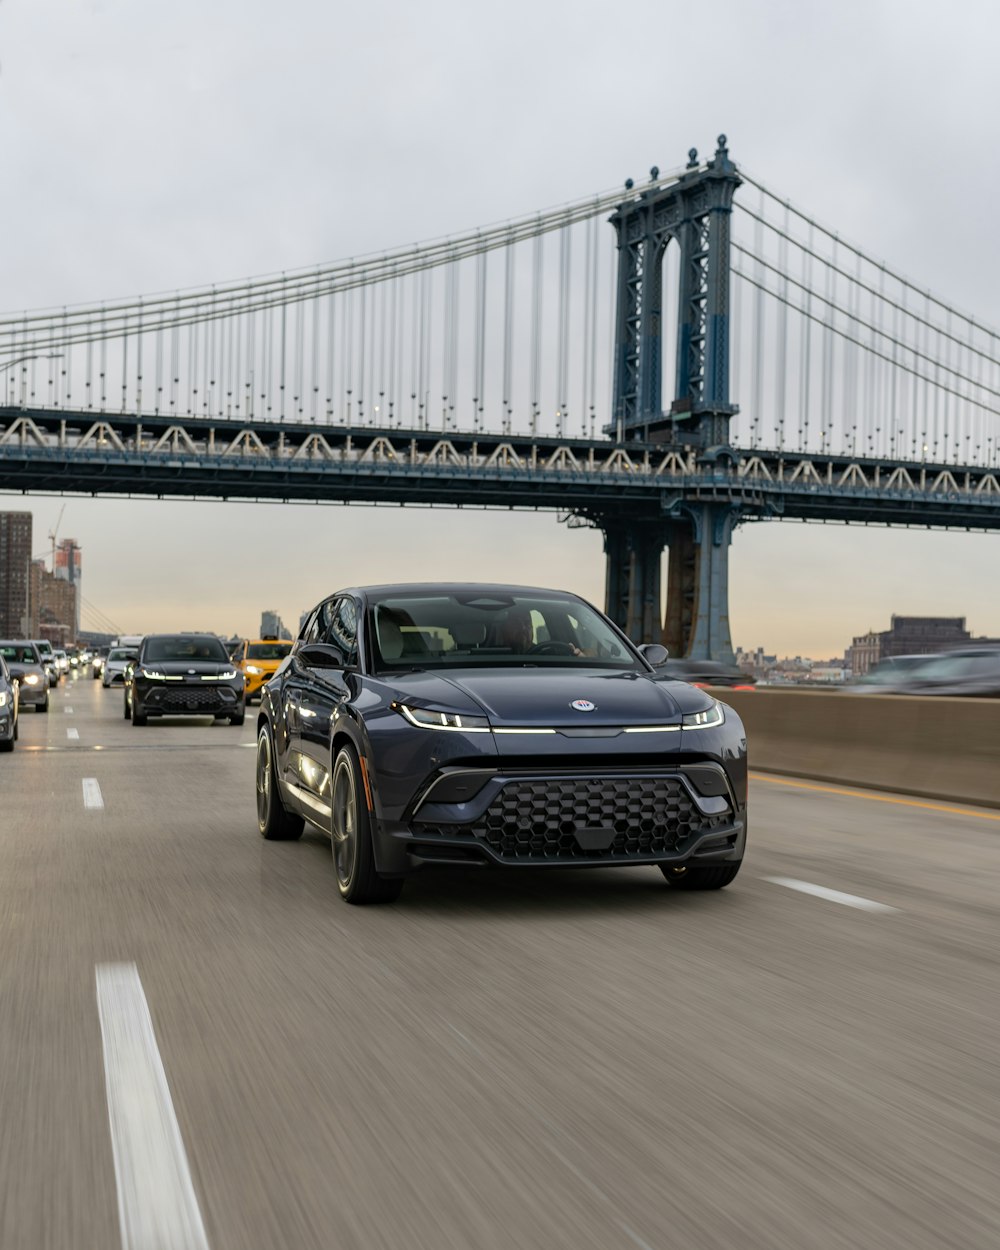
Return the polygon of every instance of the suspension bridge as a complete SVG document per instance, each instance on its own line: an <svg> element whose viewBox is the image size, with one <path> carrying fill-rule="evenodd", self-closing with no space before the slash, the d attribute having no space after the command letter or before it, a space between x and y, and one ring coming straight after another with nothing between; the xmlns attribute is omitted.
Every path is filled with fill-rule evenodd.
<svg viewBox="0 0 1000 1250"><path fill-rule="evenodd" d="M210 287L0 317L0 491L254 500L307 500L555 510L572 525L599 527L605 539L607 611L636 640L663 640L674 654L729 659L728 550L735 525L775 518L989 530L1000 529L1000 346L996 332L845 240L735 165L722 135L712 157L662 175L512 221L376 255ZM660 614L663 552L668 551L665 617Z"/></svg>

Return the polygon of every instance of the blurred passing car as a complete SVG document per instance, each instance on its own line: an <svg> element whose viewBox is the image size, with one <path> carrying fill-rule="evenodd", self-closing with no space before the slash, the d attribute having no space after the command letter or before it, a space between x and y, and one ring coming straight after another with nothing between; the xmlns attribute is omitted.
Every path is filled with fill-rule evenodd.
<svg viewBox="0 0 1000 1250"><path fill-rule="evenodd" d="M678 658L670 658L656 668L656 680L684 681L701 688L710 687L726 687L745 690L754 688L757 679L744 673L735 665L729 665L718 661Z"/></svg>
<svg viewBox="0 0 1000 1250"><path fill-rule="evenodd" d="M231 654L234 662L245 678L246 702L249 706L259 695L261 690L290 652L293 644L289 641L281 641L274 637L267 637L257 640L243 640Z"/></svg>
<svg viewBox="0 0 1000 1250"><path fill-rule="evenodd" d="M103 665L101 674L102 686L106 688L124 683L125 669L138 657L138 651L132 648L118 647L112 647Z"/></svg>
<svg viewBox="0 0 1000 1250"><path fill-rule="evenodd" d="M591 605L566 592L493 585L433 585L354 588L329 596L309 614L288 660L262 690L257 742L256 783L258 830L267 839L298 838L306 821L331 838L338 888L347 903L387 902L398 896L405 875L425 866L655 866L675 889L714 890L730 884L740 870L746 838L746 735L738 715L703 692L679 681L657 680L653 664L666 655L661 647L639 648Z"/></svg>
<svg viewBox="0 0 1000 1250"><path fill-rule="evenodd" d="M19 683L12 678L4 658L0 654L0 752L8 752L13 750L18 733Z"/></svg>
<svg viewBox="0 0 1000 1250"><path fill-rule="evenodd" d="M891 657L878 661L867 673L858 677L844 686L843 690L849 693L893 693L905 683L911 673L934 657L928 654L917 654Z"/></svg>
<svg viewBox="0 0 1000 1250"><path fill-rule="evenodd" d="M907 671L901 684L896 688L900 694L982 697L1000 697L1000 647L967 647L929 657L921 664Z"/></svg>
<svg viewBox="0 0 1000 1250"><path fill-rule="evenodd" d="M159 634L144 637L137 659L126 669L124 715L135 726L145 726L149 717L210 715L235 725L243 725L245 713L243 675L236 670L220 638L209 634Z"/></svg>
<svg viewBox="0 0 1000 1250"><path fill-rule="evenodd" d="M19 704L21 708L32 706L37 712L47 713L49 709L49 682L37 646L29 640L0 640L0 655L5 661L11 677L17 680L19 687Z"/></svg>

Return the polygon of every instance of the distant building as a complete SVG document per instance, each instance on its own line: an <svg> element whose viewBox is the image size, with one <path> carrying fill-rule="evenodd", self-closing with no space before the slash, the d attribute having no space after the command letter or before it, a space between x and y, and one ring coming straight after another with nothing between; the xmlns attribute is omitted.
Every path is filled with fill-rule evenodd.
<svg viewBox="0 0 1000 1250"><path fill-rule="evenodd" d="M80 626L80 609L82 594L82 570L81 549L75 539L67 538L59 542L54 554L54 573L56 578L70 583L76 588L75 603L75 616L72 622L74 639L78 633Z"/></svg>
<svg viewBox="0 0 1000 1250"><path fill-rule="evenodd" d="M76 641L79 600L78 585L47 570L43 560L35 560L30 565L30 636L49 640L58 649Z"/></svg>
<svg viewBox="0 0 1000 1250"><path fill-rule="evenodd" d="M758 679L763 679L770 669L774 668L777 663L776 655L765 654L763 647L758 647L752 651L746 651L737 647L735 654L735 662L741 671Z"/></svg>
<svg viewBox="0 0 1000 1250"><path fill-rule="evenodd" d="M894 614L891 618L890 630L877 632L870 630L865 634L855 638L849 651L850 669L853 676L862 676L882 659L901 655L938 653L960 647L972 639L966 627L966 618L898 616Z"/></svg>
<svg viewBox="0 0 1000 1250"><path fill-rule="evenodd" d="M848 651L850 672L854 676L861 676L867 673L882 657L882 634L869 629L866 634L855 637Z"/></svg>
<svg viewBox="0 0 1000 1250"><path fill-rule="evenodd" d="M285 626L278 613L272 610L266 610L262 612L261 619L260 633L261 637L272 635L282 640L291 640L292 636Z"/></svg>
<svg viewBox="0 0 1000 1250"><path fill-rule="evenodd" d="M0 512L0 637L26 637L31 628L30 603L30 574L32 539L32 514L28 512Z"/></svg>

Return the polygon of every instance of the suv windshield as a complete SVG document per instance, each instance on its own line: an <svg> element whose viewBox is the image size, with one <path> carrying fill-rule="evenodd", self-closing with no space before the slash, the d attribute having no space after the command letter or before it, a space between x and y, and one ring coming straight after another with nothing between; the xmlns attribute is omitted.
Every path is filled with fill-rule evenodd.
<svg viewBox="0 0 1000 1250"><path fill-rule="evenodd" d="M369 604L368 621L375 669L462 667L513 667L527 664L592 667L637 670L641 667L605 621L587 605L575 599L528 593L507 594L471 591L467 594L393 595Z"/></svg>
<svg viewBox="0 0 1000 1250"><path fill-rule="evenodd" d="M264 642L262 643L249 643L247 649L247 659L268 660L280 660L289 654L292 644L288 642Z"/></svg>
<svg viewBox="0 0 1000 1250"><path fill-rule="evenodd" d="M143 655L143 662L185 661L194 660L228 663L230 658L220 639L213 638L171 637L160 637L147 640Z"/></svg>

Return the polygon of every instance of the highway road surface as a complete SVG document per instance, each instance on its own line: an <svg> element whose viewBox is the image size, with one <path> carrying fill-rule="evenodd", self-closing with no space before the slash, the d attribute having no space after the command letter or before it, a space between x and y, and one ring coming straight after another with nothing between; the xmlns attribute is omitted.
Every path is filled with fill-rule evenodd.
<svg viewBox="0 0 1000 1250"><path fill-rule="evenodd" d="M451 1250L636 1250L857 1250L995 1250L1000 1243L1000 813L761 776L753 780L749 854L738 881L720 894L673 894L655 869L428 874L411 880L396 906L356 910L338 900L328 842L309 833L298 843L264 843L255 831L253 712L242 729L195 719L134 728L122 719L122 694L83 677L53 690L51 714L24 713L17 751L0 759L0 1240L2 1250L201 1250Z"/></svg>

